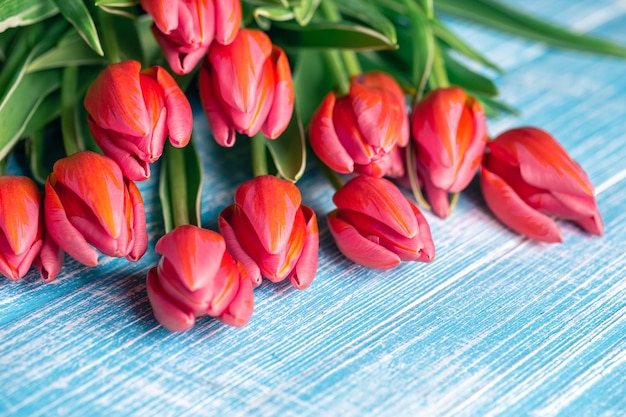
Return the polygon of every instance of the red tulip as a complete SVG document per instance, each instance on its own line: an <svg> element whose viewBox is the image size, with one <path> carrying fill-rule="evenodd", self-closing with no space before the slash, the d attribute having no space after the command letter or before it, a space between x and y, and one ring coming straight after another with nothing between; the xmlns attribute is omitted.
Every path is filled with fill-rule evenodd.
<svg viewBox="0 0 626 417"><path fill-rule="evenodd" d="M103 151L120 165L125 176L134 181L146 180L150 175L149 164L155 161L161 156L166 139L168 135L173 146L182 147L188 143L192 132L192 112L189 102L174 80L162 67L155 66L142 71L138 61L125 61L120 63L109 65L90 86L86 94L84 103L89 115L88 122L94 139Z"/></svg>
<svg viewBox="0 0 626 417"><path fill-rule="evenodd" d="M86 150L58 160L54 165L52 173L48 176L44 203L45 209L45 220L48 231L57 244L71 256L87 266L96 266L98 261L98 254L92 245L106 255L116 257L125 257L131 261L136 261L145 253L148 241L143 201L140 192L132 181L124 178L119 167L112 159Z"/></svg>
<svg viewBox="0 0 626 417"><path fill-rule="evenodd" d="M355 165L355 172L362 175L366 175L378 177L401 178L405 175L404 158L404 149L396 145L391 151L379 159L366 165Z"/></svg>
<svg viewBox="0 0 626 417"><path fill-rule="evenodd" d="M239 0L141 0L141 5L154 20L152 30L172 70L179 74L185 74L191 72L197 64L205 55L214 38L219 44L228 44L232 42L239 29L241 18L241 5Z"/></svg>
<svg viewBox="0 0 626 417"><path fill-rule="evenodd" d="M324 99L312 117L310 125L310 143L317 156L332 169L341 173L361 172L374 173L363 167L384 157L397 146L403 147L407 145L409 137L408 119L406 115L405 97L401 89L393 78L381 72L375 71L353 77L351 81L349 94L340 97L334 92L330 92Z"/></svg>
<svg viewBox="0 0 626 417"><path fill-rule="evenodd" d="M489 151L484 158L481 173L481 188L487 204L496 217L513 230L532 239L548 242L562 242L562 235L556 224L548 215L574 221L589 232L596 235L603 235L603 224L594 195L594 188L583 169L570 157L562 146L546 131L533 127L523 127L506 131L487 144Z"/></svg>
<svg viewBox="0 0 626 417"><path fill-rule="evenodd" d="M268 36L262 31L250 29L241 29L232 43L228 45L212 44L209 50L208 57L201 68L199 78L201 100L215 140L222 146L232 146L235 142L235 131L252 137L260 131L268 138L275 139L287 128L292 115L294 103L294 90L290 67L286 55L279 47L273 46Z"/></svg>
<svg viewBox="0 0 626 417"><path fill-rule="evenodd" d="M300 290L306 287L313 281L317 269L318 255L318 228L315 213L308 207L301 204L301 196L297 187L290 182L267 175L254 178L240 185L235 194L235 203L223 210L219 217L219 228L226 241L227 246L234 258L243 264L255 285L260 285L263 275L273 282L278 282L290 277L292 285Z"/></svg>
<svg viewBox="0 0 626 417"><path fill-rule="evenodd" d="M172 331L183 331L192 327L197 317L210 315L231 326L240 327L248 322L252 314L254 301L252 284L243 267L233 259L227 250L223 237L217 233L191 225L185 225L178 227L160 239L156 245L156 252L162 256L158 266L151 269L148 274L147 281L148 296L156 318L163 326Z"/></svg>
<svg viewBox="0 0 626 417"><path fill-rule="evenodd" d="M435 251L428 223L417 207L406 198L393 183L385 179L367 176L358 176L349 181L335 193L333 200L338 208L328 214L327 219L330 230L340 251L354 262L370 268L379 269L390 269L405 261L429 262L434 259Z"/></svg>
<svg viewBox="0 0 626 417"><path fill-rule="evenodd" d="M481 104L459 87L449 87L435 90L426 95L414 108L411 118L412 135L416 144L416 163L418 174L434 213L443 218L449 215L448 193L460 192L468 186L480 165L487 139L486 119Z"/></svg>
<svg viewBox="0 0 626 417"><path fill-rule="evenodd" d="M22 176L2 175L0 179L0 274L5 276L11 280L18 280L25 276L33 264L38 267L41 276L46 282L54 279L61 269L63 261L62 254L57 245L46 235L42 216L41 203L41 195L36 185L31 179Z"/></svg>

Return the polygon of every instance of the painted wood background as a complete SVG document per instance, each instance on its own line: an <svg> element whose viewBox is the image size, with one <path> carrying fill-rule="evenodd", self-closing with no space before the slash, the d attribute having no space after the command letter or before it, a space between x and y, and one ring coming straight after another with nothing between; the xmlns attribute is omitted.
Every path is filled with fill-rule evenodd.
<svg viewBox="0 0 626 417"><path fill-rule="evenodd" d="M488 213L475 183L462 196L455 214L444 222L428 214L438 253L433 264L406 264L390 272L375 272L353 265L337 252L323 216L332 208L332 190L312 165L300 184L305 201L320 215L321 245L319 275L307 291L297 291L284 284L265 284L256 290L255 315L244 329L230 329L211 319L200 320L192 331L175 335L160 327L152 316L146 296L145 274L157 260L152 248L138 264L103 258L101 266L89 270L68 259L63 275L51 284L41 283L34 272L17 284L0 279L0 415L30 416L73 415L202 416L207 415L356 416L475 415L594 416L626 415L626 114L626 61L555 50L455 21L452 27L509 72L496 80L505 98L523 111L522 116L489 121L491 135L516 125L533 124L551 131L586 170L596 187L600 209L606 224L606 236L593 238L567 222L560 222L566 242L559 245L535 244L508 231ZM245 143L228 152L211 142L203 114L196 114L195 126L206 168L203 223L215 230L217 213L230 202L236 185L252 175L241 159L247 150ZM626 43L626 4L623 0L579 1L557 0L518 0L514 4L581 31L590 32ZM148 223L152 244L163 234L154 180L140 186L149 209Z"/></svg>

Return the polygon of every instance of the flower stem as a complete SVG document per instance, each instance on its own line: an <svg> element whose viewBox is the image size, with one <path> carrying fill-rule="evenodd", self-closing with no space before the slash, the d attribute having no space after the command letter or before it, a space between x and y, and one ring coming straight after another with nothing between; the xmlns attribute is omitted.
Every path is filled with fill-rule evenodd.
<svg viewBox="0 0 626 417"><path fill-rule="evenodd" d="M335 50L325 51L324 54L327 64L334 79L338 93L342 96L348 94L349 90L349 86L348 75L345 68L343 63L339 52Z"/></svg>
<svg viewBox="0 0 626 417"><path fill-rule="evenodd" d="M76 131L76 109L77 99L76 94L78 74L78 66L68 66L64 68L62 75L61 96L61 126L63 142L65 151L68 156L85 149L84 144L79 143L79 138Z"/></svg>
<svg viewBox="0 0 626 417"><path fill-rule="evenodd" d="M256 177L268 174L268 169L266 147L265 143L266 139L260 132L254 136L250 138L251 142L252 164L253 175Z"/></svg>
<svg viewBox="0 0 626 417"><path fill-rule="evenodd" d="M338 91L342 95L349 93L349 76L356 75L361 73L361 68L355 53L351 51L340 51L333 50L324 52L327 63L336 82ZM341 16L334 2L330 0L322 0L319 7L323 15L331 22L337 22L341 21Z"/></svg>
<svg viewBox="0 0 626 417"><path fill-rule="evenodd" d="M112 15L109 13L99 8L98 18L102 29L102 34L103 48L106 56L111 64L120 62L122 62L118 40L116 34L116 30Z"/></svg>
<svg viewBox="0 0 626 417"><path fill-rule="evenodd" d="M168 150L165 161L167 165L167 178L169 189L173 223L173 228L183 225L190 224L189 210L188 209L187 180L185 166L184 150L167 145Z"/></svg>
<svg viewBox="0 0 626 417"><path fill-rule="evenodd" d="M445 65L442 55L441 49L435 42L433 50L433 57L431 77L429 79L429 83L432 89L439 88L444 88L450 86Z"/></svg>

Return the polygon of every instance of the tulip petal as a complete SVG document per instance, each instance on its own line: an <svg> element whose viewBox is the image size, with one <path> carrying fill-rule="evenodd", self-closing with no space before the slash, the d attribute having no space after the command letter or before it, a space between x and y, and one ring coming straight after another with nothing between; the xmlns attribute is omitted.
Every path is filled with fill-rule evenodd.
<svg viewBox="0 0 626 417"><path fill-rule="evenodd" d="M448 192L435 186L430 179L428 172L422 172L426 169L419 165L418 170L420 174L420 179L423 186L428 201L434 214L443 219L447 218L450 213L450 209Z"/></svg>
<svg viewBox="0 0 626 417"><path fill-rule="evenodd" d="M244 271L241 271L237 293L226 309L217 319L226 324L235 327L241 327L248 323L253 313L254 305L254 297L253 293L252 282L248 277Z"/></svg>
<svg viewBox="0 0 626 417"><path fill-rule="evenodd" d="M529 238L541 241L554 243L562 241L561 233L553 220L536 210L527 205L515 192L511 187L498 176L483 167L481 171L481 178L480 182L483 195L488 206L498 219L507 226L517 232Z"/></svg>
<svg viewBox="0 0 626 417"><path fill-rule="evenodd" d="M405 237L414 237L419 231L418 224L412 211L410 203L394 184L385 179L365 176L359 176L352 179L333 195L333 200L338 208L363 213L383 224L387 224L391 229Z"/></svg>
<svg viewBox="0 0 626 417"><path fill-rule="evenodd" d="M333 123L336 134L342 146L354 161L355 163L364 165L369 163L374 159L383 155L384 151L379 152L373 149L363 136L359 128L356 115L348 96L344 96L336 101L333 111Z"/></svg>
<svg viewBox="0 0 626 417"><path fill-rule="evenodd" d="M282 251L288 244L292 233L294 220L301 203L301 195L299 190L294 184L271 175L264 175L245 182L239 186L235 194L235 202L241 209L250 223L265 251L271 254L276 254Z"/></svg>
<svg viewBox="0 0 626 417"><path fill-rule="evenodd" d="M479 102L471 97L467 97L467 107L471 115L471 122L465 122L462 118L459 124L459 130L466 129L471 131L471 136L466 144L459 148L457 167L454 180L447 191L451 193L459 192L467 188L480 166L487 142L487 126L485 114ZM468 126L461 127L461 123L466 123ZM461 135L457 132L457 138Z"/></svg>
<svg viewBox="0 0 626 417"><path fill-rule="evenodd" d="M87 242L84 238L69 221L62 203L50 182L56 180L54 174L50 174L46 183L46 189L44 201L45 211L45 220L47 231L54 240L64 251L77 260L87 266L96 266L98 263L98 254Z"/></svg>
<svg viewBox="0 0 626 417"><path fill-rule="evenodd" d="M165 101L165 105L167 109L167 125L170 142L174 147L183 147L187 145L192 134L193 120L192 110L189 102L185 95L171 75L166 70L159 66L155 66L143 72L155 77L158 84L161 87Z"/></svg>
<svg viewBox="0 0 626 417"><path fill-rule="evenodd" d="M126 184L128 189L132 211L131 229L130 233L132 241L130 247L130 251L126 257L129 261L134 262L140 259L145 253L147 249L148 243L147 227L146 222L145 208L141 194L138 188L132 181L126 179Z"/></svg>
<svg viewBox="0 0 626 417"><path fill-rule="evenodd" d="M199 78L199 84L200 96L204 111L207 117L211 130L212 135L217 143L225 147L232 147L235 143L236 138L234 128L214 98L214 93L212 89L212 84L209 70L203 66L200 71Z"/></svg>
<svg viewBox="0 0 626 417"><path fill-rule="evenodd" d="M337 210L328 214L327 219L329 228L337 246L341 253L349 259L356 263L370 268L384 270L391 269L400 264L401 260L396 254L367 238L360 235L354 227L337 217Z"/></svg>
<svg viewBox="0 0 626 417"><path fill-rule="evenodd" d="M341 143L334 128L333 115L333 110L335 105L336 99L335 93L331 92L326 95L318 108L313 115L310 124L309 133L311 146L316 154L324 163L337 172L346 174L351 173L354 169L354 162Z"/></svg>
<svg viewBox="0 0 626 417"><path fill-rule="evenodd" d="M241 4L239 0L229 0L225 1L218 1L215 5L215 38L218 43L225 45L230 44L235 39L241 22L242 15Z"/></svg>
<svg viewBox="0 0 626 417"><path fill-rule="evenodd" d="M575 195L556 192L537 194L526 200L531 207L551 215L561 218L574 221L589 232L598 235L602 235L603 231L603 223L594 198L586 195Z"/></svg>
<svg viewBox="0 0 626 417"><path fill-rule="evenodd" d="M183 331L192 327L195 322L195 318L193 314L184 310L178 305L172 302L164 292L159 284L156 268L152 268L148 273L147 282L147 289L148 297L152 307L154 316L162 326L171 331Z"/></svg>
<svg viewBox="0 0 626 417"><path fill-rule="evenodd" d="M105 68L91 85L86 93L84 104L89 114L100 127L118 132L122 134L137 137L145 137L151 133L151 124L150 117L146 109L143 98L139 78L141 63L130 60L115 64L112 64Z"/></svg>
<svg viewBox="0 0 626 417"><path fill-rule="evenodd" d="M301 253L290 278L291 284L296 288L301 290L309 286L315 277L318 268L319 240L319 236L317 220L316 216L313 210L306 206L302 205L301 208L306 220L305 242Z"/></svg>
<svg viewBox="0 0 626 417"><path fill-rule="evenodd" d="M2 175L0 178L0 230L6 239L11 252L17 255L25 253L38 238L40 233L39 222L31 220L39 218L41 203L41 196L36 184L30 178L23 176Z"/></svg>
<svg viewBox="0 0 626 417"><path fill-rule="evenodd" d="M431 262L435 257L436 253L435 246L433 241L429 224L419 209L413 203L409 202L419 226L419 233L418 235L421 240L418 258L416 260L420 262Z"/></svg>
<svg viewBox="0 0 626 417"><path fill-rule="evenodd" d="M554 191L572 194L593 195L593 187L586 174L578 164L569 156L564 148L547 132L541 129L533 127L524 127L506 131L488 144L489 148L494 157L507 161L514 161L520 168L521 175L526 182L537 187Z"/></svg>
<svg viewBox="0 0 626 417"><path fill-rule="evenodd" d="M237 237L230 223L236 205L232 204L223 210L220 214L218 220L218 225L220 233L223 235L228 250L234 259L241 263L247 272L254 286L260 285L262 281L262 278L259 266L256 263L243 249L238 241Z"/></svg>
<svg viewBox="0 0 626 417"><path fill-rule="evenodd" d="M54 241L48 233L44 240L39 254L39 258L35 260L35 264L39 271L41 278L46 282L52 281L58 274L63 267L64 253L58 245Z"/></svg>
<svg viewBox="0 0 626 417"><path fill-rule="evenodd" d="M283 133L289 124L292 116L294 105L294 88L291 71L287 57L281 48L273 46L272 59L274 61L275 73L275 89L273 102L262 129L263 134L270 139L275 139Z"/></svg>
<svg viewBox="0 0 626 417"><path fill-rule="evenodd" d="M177 6L178 0L162 0L158 1L148 0L141 0L141 6L147 13L151 15L159 30L164 33L170 33L178 27L178 8Z"/></svg>

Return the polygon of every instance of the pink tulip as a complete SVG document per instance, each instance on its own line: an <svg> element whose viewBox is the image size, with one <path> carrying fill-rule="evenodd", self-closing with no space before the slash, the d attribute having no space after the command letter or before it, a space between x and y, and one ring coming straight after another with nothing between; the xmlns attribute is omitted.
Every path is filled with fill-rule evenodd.
<svg viewBox="0 0 626 417"><path fill-rule="evenodd" d="M260 285L263 275L273 282L278 282L290 277L292 285L299 289L306 288L313 280L317 270L318 254L318 228L315 213L308 207L301 204L301 194L297 187L290 182L267 175L257 177L240 185L235 194L235 203L223 210L219 217L219 228L226 241L227 247L235 259L241 262L250 275L254 285Z"/></svg>
<svg viewBox="0 0 626 417"><path fill-rule="evenodd" d="M390 269L405 261L431 262L435 256L435 250L428 223L417 207L406 198L393 183L385 179L368 176L357 176L349 181L334 194L333 200L338 208L327 215L329 228L340 251L348 258L354 262L367 267L377 269Z"/></svg>
<svg viewBox="0 0 626 417"><path fill-rule="evenodd" d="M488 206L498 219L515 231L532 239L548 242L562 242L562 235L556 224L548 215L574 221L590 233L601 236L603 232L603 224L594 195L594 188L583 169L570 157L562 146L546 131L533 127L521 127L504 132L487 145L489 151L484 158L481 173L481 188Z"/></svg>
<svg viewBox="0 0 626 417"><path fill-rule="evenodd" d="M439 88L430 92L417 105L412 112L411 121L412 133L416 146L416 164L419 178L425 190L425 194L435 214L443 218L449 215L448 193L458 193L468 186L480 165L487 139L487 129L485 116L481 104L459 87Z"/></svg>
<svg viewBox="0 0 626 417"><path fill-rule="evenodd" d="M377 71L352 77L349 94L340 97L334 92L330 92L324 99L312 117L310 125L310 142L314 151L321 160L332 169L340 173L364 172L370 174L382 174L383 170L370 170L366 166L383 158L398 146L403 147L407 145L409 137L409 128L404 94L394 79L388 75Z"/></svg>
<svg viewBox="0 0 626 417"><path fill-rule="evenodd" d="M12 280L22 279L33 265L37 266L44 281L51 281L56 277L62 267L63 261L63 254L45 232L41 206L41 195L35 183L27 177L22 176L2 175L0 179L0 274Z"/></svg>
<svg viewBox="0 0 626 417"><path fill-rule="evenodd" d="M209 50L208 58L200 69L199 81L200 97L214 137L220 145L229 147L235 144L235 131L252 137L260 131L268 138L275 139L287 128L292 115L294 103L294 88L289 63L283 50L273 45L267 35L259 30L241 29L231 44L225 45L213 43Z"/></svg>
<svg viewBox="0 0 626 417"><path fill-rule="evenodd" d="M395 146L391 151L379 159L366 165L355 165L354 171L359 174L380 177L399 178L403 177L405 173L404 158L405 150L399 146Z"/></svg>
<svg viewBox="0 0 626 417"><path fill-rule="evenodd" d="M93 152L83 151L58 160L54 165L52 173L48 176L44 203L45 211L45 220L48 231L56 243L71 256L85 265L94 266L98 264L98 254L92 245L105 255L116 257L125 257L131 261L136 261L145 253L148 241L143 201L140 192L132 181L124 178L118 165L110 158Z"/></svg>
<svg viewBox="0 0 626 417"><path fill-rule="evenodd" d="M109 65L90 86L86 94L84 103L89 115L88 122L93 137L104 153L118 163L126 177L134 181L140 181L149 178L150 174L149 164L156 161L162 154L167 136L174 147L183 147L188 143L192 132L192 112L189 102L174 80L162 67L155 66L142 71L138 61L125 61L120 63Z"/></svg>
<svg viewBox="0 0 626 417"><path fill-rule="evenodd" d="M211 316L231 326L240 327L248 322L252 314L254 301L252 284L246 272L240 264L233 259L227 250L223 237L217 233L191 225L184 225L176 228L158 241L156 247L156 252L162 256L158 266L151 269L148 274L147 281L148 296L156 319L166 328L172 331L183 331L193 327L196 317Z"/></svg>
<svg viewBox="0 0 626 417"><path fill-rule="evenodd" d="M241 20L241 5L239 0L141 0L141 4L145 11L153 17L154 23L152 30L171 68L178 74L186 74L192 71L198 62L203 58L214 39L221 44L228 44L232 42L238 31Z"/></svg>

